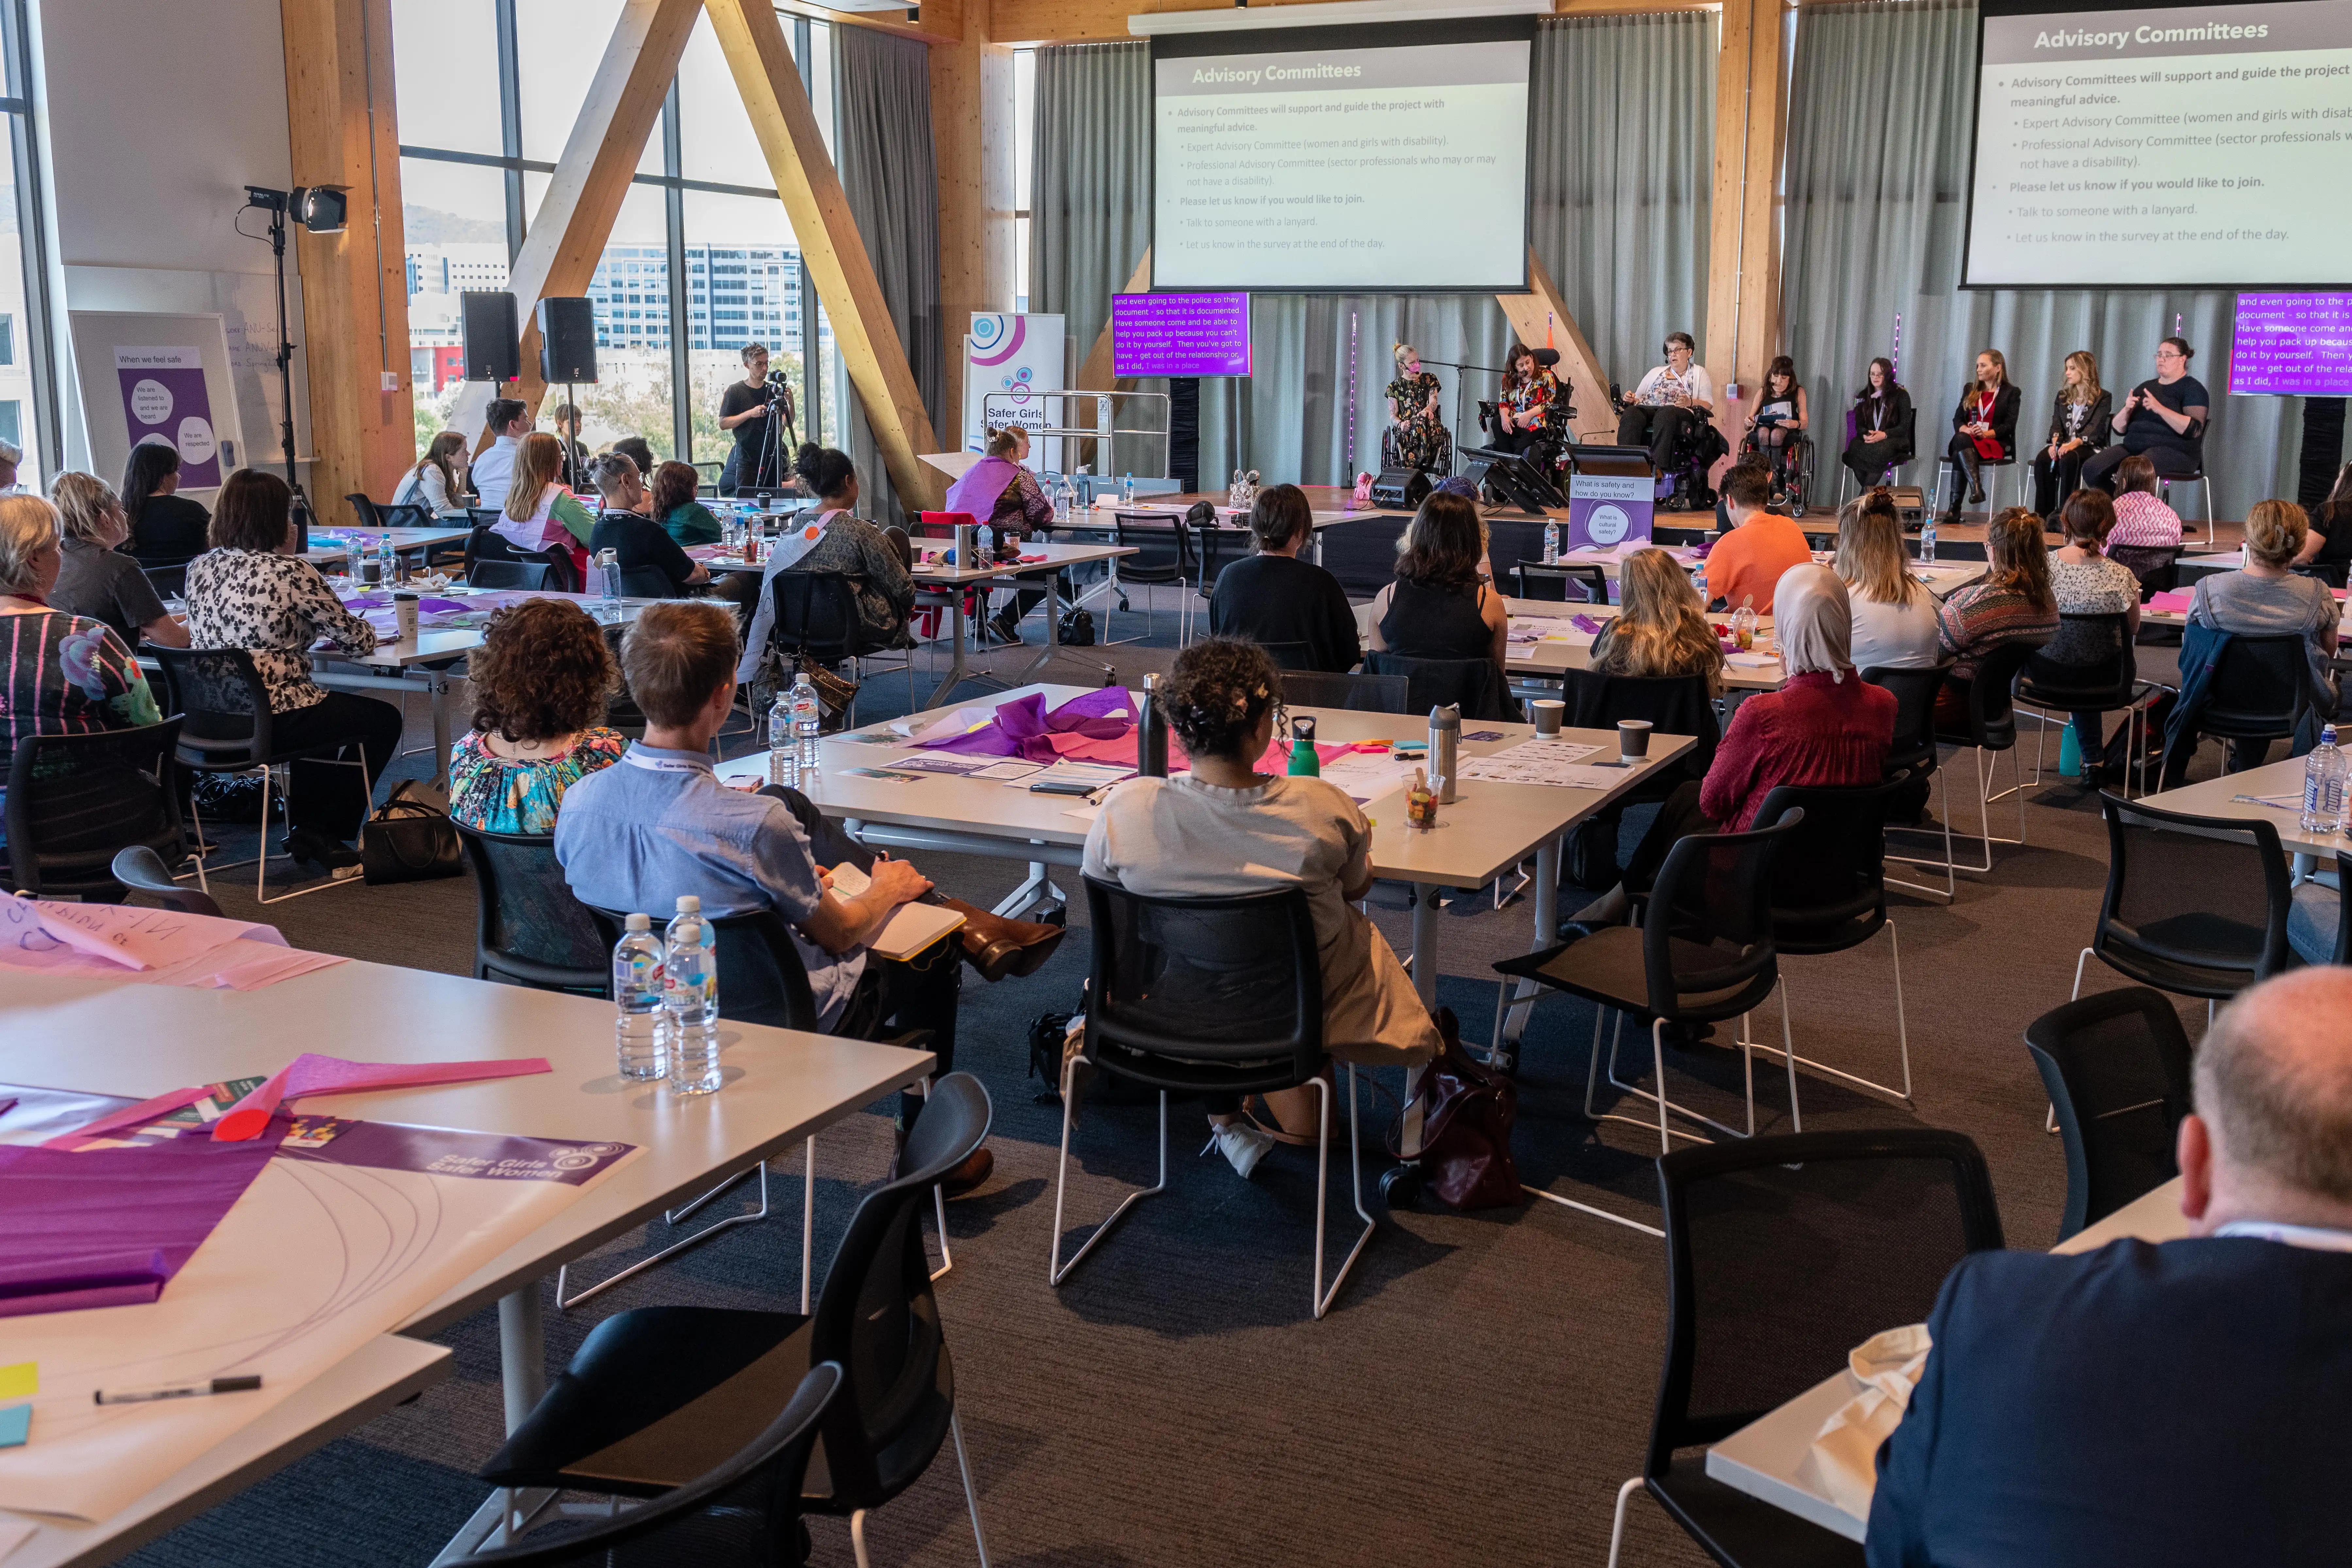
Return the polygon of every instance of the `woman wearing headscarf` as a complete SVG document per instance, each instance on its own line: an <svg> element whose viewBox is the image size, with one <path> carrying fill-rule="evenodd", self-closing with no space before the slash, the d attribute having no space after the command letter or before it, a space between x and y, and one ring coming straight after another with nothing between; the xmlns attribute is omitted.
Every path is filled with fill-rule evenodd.
<svg viewBox="0 0 2352 1568"><path fill-rule="evenodd" d="M1746 831L1769 793L1777 785L1851 786L1879 783L1893 740L1897 704L1893 693L1862 680L1851 659L1852 612L1846 585L1830 567L1810 563L1790 567L1774 586L1775 633L1787 677L1780 689L1750 697L1738 706L1703 782L1684 784L1669 797L1633 857L1623 882L1574 917L1588 924L1619 923L1630 911L1628 890L1648 891L1675 841L1689 834Z"/></svg>

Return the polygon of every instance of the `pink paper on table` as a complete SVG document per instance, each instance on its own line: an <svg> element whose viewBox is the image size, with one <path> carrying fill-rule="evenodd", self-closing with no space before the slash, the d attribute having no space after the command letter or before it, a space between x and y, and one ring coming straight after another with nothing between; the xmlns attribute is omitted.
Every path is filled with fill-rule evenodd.
<svg viewBox="0 0 2352 1568"><path fill-rule="evenodd" d="M110 1113L70 1131L44 1141L39 1147L79 1152L86 1142L106 1137L114 1131L142 1125L200 1100L209 1091L204 1086L175 1089Z"/></svg>
<svg viewBox="0 0 2352 1568"><path fill-rule="evenodd" d="M249 990L345 960L336 956L291 950L274 926L128 906L57 903L20 898L0 899L0 967L68 977L118 979L133 983Z"/></svg>
<svg viewBox="0 0 2352 1568"><path fill-rule="evenodd" d="M545 1058L423 1063L362 1063L306 1052L249 1093L213 1125L212 1136L216 1141L237 1142L252 1138L263 1131L281 1103L311 1096L372 1089L445 1084L550 1072L551 1068Z"/></svg>
<svg viewBox="0 0 2352 1568"><path fill-rule="evenodd" d="M2147 607L2153 610L2173 613L2185 613L2190 608L2193 598L2193 590L2169 590L2152 595L2147 602Z"/></svg>

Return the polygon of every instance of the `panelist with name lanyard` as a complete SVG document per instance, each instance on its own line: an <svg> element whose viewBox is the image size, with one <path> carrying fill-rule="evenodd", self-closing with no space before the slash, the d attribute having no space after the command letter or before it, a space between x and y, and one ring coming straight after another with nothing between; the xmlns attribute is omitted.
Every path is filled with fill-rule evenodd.
<svg viewBox="0 0 2352 1568"><path fill-rule="evenodd" d="M1706 369L1694 363L1695 342L1690 334L1677 331L1667 335L1664 347L1667 363L1651 370L1636 386L1633 405L1621 416L1616 444L1648 447L1654 468L1662 474L1669 468L1674 449L1687 427L1712 418L1715 390Z"/></svg>
<svg viewBox="0 0 2352 1568"><path fill-rule="evenodd" d="M1850 416L1854 434L1846 447L1842 460L1864 492L1887 482L1895 468L1914 457L1910 445L1914 411L1908 392L1896 382L1894 362L1883 355L1869 362L1866 384L1856 395Z"/></svg>
<svg viewBox="0 0 2352 1568"><path fill-rule="evenodd" d="M1552 410L1560 392L1556 374L1538 360L1534 350L1523 344L1514 344L1508 353L1496 414L1501 428L1490 443L1493 449L1519 454L1556 444L1559 437Z"/></svg>
<svg viewBox="0 0 2352 1568"><path fill-rule="evenodd" d="M2136 386L2115 415L2110 427L2121 438L2084 462L2081 482L2113 491L2115 471L2127 456L2145 455L2159 477L2182 478L2201 471L2201 447L2211 404L2207 388L2188 372L2195 351L2179 336L2163 338L2156 353L2157 376Z"/></svg>
<svg viewBox="0 0 2352 1568"><path fill-rule="evenodd" d="M769 350L755 342L740 350L746 374L742 380L729 384L719 406L719 427L732 433L736 445L727 466L732 477L722 475L721 494L735 494L747 489L774 489L785 485L783 433L793 426L794 413L789 385L769 382Z"/></svg>
<svg viewBox="0 0 2352 1568"><path fill-rule="evenodd" d="M1952 417L1953 433L1948 444L1946 458L1953 471L1951 499L1942 517L1945 523L1958 522L1962 503L1962 475L1966 476L1968 503L1983 505L1982 464L2014 461L2016 426L2021 397L2014 384L2008 382L2004 357L1998 350L1987 349L1977 355L1974 378L1964 389Z"/></svg>

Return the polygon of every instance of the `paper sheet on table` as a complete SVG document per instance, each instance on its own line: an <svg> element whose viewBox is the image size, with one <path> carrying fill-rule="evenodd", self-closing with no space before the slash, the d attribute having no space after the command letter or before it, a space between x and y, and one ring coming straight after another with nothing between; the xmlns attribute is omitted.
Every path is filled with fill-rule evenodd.
<svg viewBox="0 0 2352 1568"><path fill-rule="evenodd" d="M1844 1511L1866 1519L1875 1486L1875 1457L1881 1446L1900 1424L1932 1345L1926 1324L1913 1324L1880 1332L1850 1352L1848 1373L1856 1395L1824 1422L1799 1467L1799 1478L1815 1485Z"/></svg>
<svg viewBox="0 0 2352 1568"><path fill-rule="evenodd" d="M429 1086L550 1073L551 1066L544 1058L508 1058L458 1061L377 1063L361 1062L306 1052L252 1090L211 1127L215 1141L235 1142L256 1136L280 1104L305 1098L389 1089Z"/></svg>
<svg viewBox="0 0 2352 1568"><path fill-rule="evenodd" d="M274 926L120 905L59 903L20 898L0 899L0 967L58 975L215 988L251 989L346 960L289 948Z"/></svg>
<svg viewBox="0 0 2352 1568"><path fill-rule="evenodd" d="M1780 662L1778 654L1754 651L1729 652L1726 656L1726 664L1736 668L1759 669L1777 668Z"/></svg>
<svg viewBox="0 0 2352 1568"><path fill-rule="evenodd" d="M1538 738L1532 738L1489 756L1463 759L1460 777L1516 784L1571 784L1580 787L1606 787L1618 781L1613 769L1594 775L1590 769L1578 769L1577 764L1601 750L1598 744Z"/></svg>
<svg viewBox="0 0 2352 1568"><path fill-rule="evenodd" d="M1420 756L1401 760L1386 752L1353 752L1321 765L1321 777L1347 792L1360 805L1406 786L1413 773L1425 766Z"/></svg>
<svg viewBox="0 0 2352 1568"><path fill-rule="evenodd" d="M635 1152L631 1147L299 1117L281 1147L156 1302L8 1321L10 1356L41 1363L35 1442L0 1456L0 1509L96 1521L110 1515L421 1308L576 1200L585 1184ZM161 1404L94 1406L90 1394L99 1387L257 1373L264 1380L256 1393Z"/></svg>
<svg viewBox="0 0 2352 1568"><path fill-rule="evenodd" d="M5 1561L14 1550L31 1537L38 1527L36 1523L0 1521L0 1561Z"/></svg>

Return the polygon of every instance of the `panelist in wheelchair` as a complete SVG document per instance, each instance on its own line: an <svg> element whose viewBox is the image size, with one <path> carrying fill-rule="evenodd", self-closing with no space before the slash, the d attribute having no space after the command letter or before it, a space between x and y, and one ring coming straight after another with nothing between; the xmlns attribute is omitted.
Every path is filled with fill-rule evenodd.
<svg viewBox="0 0 2352 1568"><path fill-rule="evenodd" d="M1742 449L1754 452L1770 471L1776 503L1795 488L1801 446L1809 426L1807 395L1795 375L1792 358L1785 354L1774 357L1765 375L1756 411L1748 420Z"/></svg>
<svg viewBox="0 0 2352 1568"><path fill-rule="evenodd" d="M1670 468L1678 439L1686 426L1711 420L1716 393L1706 369L1694 363L1695 341L1686 331L1668 333L1664 347L1667 363L1652 369L1637 385L1631 404L1621 414L1616 444L1649 447L1654 467L1662 473Z"/></svg>
<svg viewBox="0 0 2352 1568"><path fill-rule="evenodd" d="M1527 344L1514 344L1508 353L1496 416L1500 428L1491 435L1490 448L1521 455L1555 452L1562 441L1562 414L1565 405L1556 375Z"/></svg>

